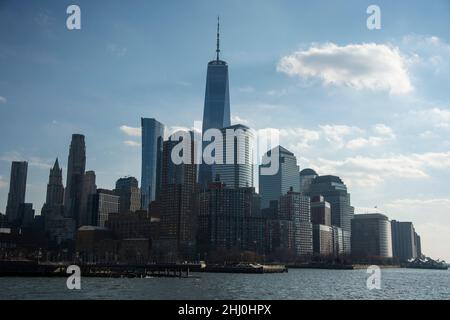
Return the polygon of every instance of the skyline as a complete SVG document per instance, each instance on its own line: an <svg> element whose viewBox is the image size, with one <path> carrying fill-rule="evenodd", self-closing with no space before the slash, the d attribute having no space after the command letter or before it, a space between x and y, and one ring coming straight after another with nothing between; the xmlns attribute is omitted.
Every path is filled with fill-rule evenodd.
<svg viewBox="0 0 450 320"><path fill-rule="evenodd" d="M221 57L230 64L230 89L233 123L241 123L256 129L269 127L280 129L280 144L296 154L301 169L312 167L319 175L332 174L340 176L349 187L357 214L377 208L392 219L412 221L423 238L424 252L434 257L450 260L446 243L450 243L449 190L450 142L444 137L450 127L450 97L444 88L449 76L450 38L448 28L442 28L449 20L449 3L436 1L428 10L435 18L426 25L418 24L421 4L412 8L380 1L383 19L381 31L368 31L365 26L367 3L331 4L328 12L309 4L299 4L303 11L287 12L298 5L287 0L282 11L273 1L258 6L257 12L278 8L266 25L255 13L239 22L256 2L249 1L243 7L243 12L233 12L236 2L214 8L215 3L206 5L207 10L194 5L202 18L195 22L175 12L172 16L162 14L168 21L139 18L133 22L114 2L106 9L114 27L89 15L100 10L99 4L79 1L83 14L83 27L78 34L64 30L65 4L48 3L48 9L42 13L45 2L39 3L39 11L6 1L0 8L0 20L9 23L17 40L6 34L4 27L0 33L6 44L0 51L0 65L5 72L0 75L0 109L2 142L0 150L0 212L5 209L11 160L28 160L30 168L26 202L33 202L37 212L41 211L49 169L58 156L66 176L69 136L76 132L86 134L87 170L96 170L98 187L113 188L115 181L125 175L140 177L139 117L153 117L170 127L191 127L194 121L201 119L206 63L215 57L215 21L218 10L221 17ZM329 67L330 61L323 58L327 54L354 73L349 79L330 78L330 69L322 69L318 61ZM25 15L19 20L33 21L38 28L32 31L11 21L18 7ZM396 75L383 82L370 70L371 63L381 64L383 76ZM330 19L319 19L325 25L315 29L319 23L304 18L304 11ZM299 36L292 31L276 39L275 32L293 25L298 26ZM351 51L360 59L362 69L358 70L347 59ZM33 61L23 49L15 59L12 54L22 46L34 48ZM144 46L141 42L147 33L153 36L161 34ZM82 53L98 39L109 40ZM261 33L271 38L270 48L261 49L266 42ZM336 17L348 17L332 31ZM43 44L39 45L29 37L36 32ZM292 61L308 65L309 70L296 68ZM186 28L169 27L178 19ZM382 64L384 55L390 56L392 64ZM170 5L157 5L160 11L170 10ZM63 85L68 73L74 76L68 84ZM143 70L155 70L155 74L146 74ZM34 105L41 108L39 112L32 112ZM280 23L286 16L290 22ZM39 81L44 74L50 78ZM154 56L156 62L146 60ZM112 38L119 43L108 43ZM23 118L23 112L32 114ZM21 131L15 128L21 122ZM147 24L160 27L152 29Z"/></svg>

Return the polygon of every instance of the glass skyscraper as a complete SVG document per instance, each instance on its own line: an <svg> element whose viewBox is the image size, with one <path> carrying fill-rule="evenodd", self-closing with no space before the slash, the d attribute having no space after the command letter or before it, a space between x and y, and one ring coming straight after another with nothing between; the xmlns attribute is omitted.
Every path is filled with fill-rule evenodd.
<svg viewBox="0 0 450 320"><path fill-rule="evenodd" d="M322 195L326 201L330 203L331 207L331 225L342 228L343 236L343 251L347 254L351 253L351 221L354 214L354 207L351 206L350 199L350 195L347 191L347 187L339 177L330 175L325 176L319 176L313 180L310 186L309 194L311 197Z"/></svg>
<svg viewBox="0 0 450 320"><path fill-rule="evenodd" d="M142 136L142 160L141 183L141 204L143 209L147 209L151 201L153 201L158 198L160 189L161 167L161 161L164 133L164 125L155 119L153 118L141 118Z"/></svg>
<svg viewBox="0 0 450 320"><path fill-rule="evenodd" d="M249 128L243 125L238 124L222 129L223 141L223 150L221 158L223 164L216 164L212 165L212 173L214 181L219 181L225 184L226 188L254 187L254 178L252 146L254 137ZM232 158L232 163L229 162Z"/></svg>
<svg viewBox="0 0 450 320"><path fill-rule="evenodd" d="M220 49L219 44L219 23L217 29L217 40L216 59L211 61L208 63L206 84L204 108L202 130L203 134L209 129L221 129L230 126L231 122L230 117L229 80L228 73L228 67L227 63L219 58ZM199 182L202 187L205 187L214 180L211 165L201 163L199 175ZM204 150L206 143L203 146L202 150Z"/></svg>
<svg viewBox="0 0 450 320"><path fill-rule="evenodd" d="M272 164L260 165L259 184L259 190L261 197L261 208L268 208L271 200L279 200L280 196L285 195L288 191L299 192L300 190L299 167L297 164L297 159L293 153L281 146L278 146L273 149L268 151L265 156L271 155L275 152L278 152L279 169L275 175L261 175L261 168Z"/></svg>

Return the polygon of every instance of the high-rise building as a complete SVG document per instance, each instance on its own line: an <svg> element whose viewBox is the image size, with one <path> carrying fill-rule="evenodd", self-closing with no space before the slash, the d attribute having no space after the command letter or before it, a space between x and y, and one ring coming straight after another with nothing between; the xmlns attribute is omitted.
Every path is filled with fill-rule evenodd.
<svg viewBox="0 0 450 320"><path fill-rule="evenodd" d="M93 194L88 197L88 217L87 226L95 226L104 228L110 213L119 213L119 197L112 190L102 189L97 189L97 193Z"/></svg>
<svg viewBox="0 0 450 320"><path fill-rule="evenodd" d="M343 250L345 254L351 254L351 221L354 214L354 207L351 206L350 195L347 191L347 187L339 177L328 175L326 176L317 176L312 182L308 193L310 197L322 195L326 202L330 203L331 207L331 225L342 228L343 236Z"/></svg>
<svg viewBox="0 0 450 320"><path fill-rule="evenodd" d="M140 190L138 186L138 182L136 178L132 177L125 177L117 180L116 185L115 192L120 198L120 208L119 213L127 213L134 212L140 209L141 203L140 194Z"/></svg>
<svg viewBox="0 0 450 320"><path fill-rule="evenodd" d="M35 211L33 208L33 204L31 203L21 203L19 207L20 216L21 222L21 227L30 228L33 226L35 215Z"/></svg>
<svg viewBox="0 0 450 320"><path fill-rule="evenodd" d="M196 235L196 216L195 205L197 166L194 162L195 153L193 132L175 132L168 140L164 142L162 160L161 199L160 241L160 248L164 259L192 259L195 257ZM186 161L178 164L172 160L172 151L177 146L183 145L183 156Z"/></svg>
<svg viewBox="0 0 450 320"><path fill-rule="evenodd" d="M152 118L141 118L142 136L142 159L141 182L141 205L142 209L147 210L150 203L159 197L161 178L161 160L164 136L164 125L158 121Z"/></svg>
<svg viewBox="0 0 450 320"><path fill-rule="evenodd" d="M300 191L299 180L299 167L297 164L297 159L293 153L281 146L278 146L273 149L268 151L263 157L272 157L278 153L278 158L279 168L276 174L272 175L265 175L261 174L262 168L270 166L272 164L266 164L260 165L259 172L259 192L261 196L261 208L269 208L270 201L274 200L278 200L280 196L284 195L289 191L298 192Z"/></svg>
<svg viewBox="0 0 450 320"><path fill-rule="evenodd" d="M219 23L218 21L217 30L217 39L216 58L208 63L206 83L202 130L203 136L208 129L220 129L230 126L231 122L230 113L229 82L228 70L228 66L226 62L220 59L219 55L220 51L219 40ZM200 165L199 180L201 187L206 188L214 179L211 165L203 163ZM204 150L206 145L204 142L202 150Z"/></svg>
<svg viewBox="0 0 450 320"><path fill-rule="evenodd" d="M352 255L362 258L373 257L392 258L392 247L391 224L387 216L379 213L374 213L370 214L356 214L351 221L352 231Z"/></svg>
<svg viewBox="0 0 450 320"><path fill-rule="evenodd" d="M300 179L300 192L304 194L308 194L310 190L310 186L312 182L318 175L315 171L309 168L304 168L306 169L301 170L299 175Z"/></svg>
<svg viewBox="0 0 450 320"><path fill-rule="evenodd" d="M210 184L208 188L204 189L200 192L198 210L199 214L198 219L198 252L202 259L227 259L227 255L236 254L245 251L250 251L262 254L264 250L264 221L260 213L259 202L259 197L255 192L254 188L226 188L223 183L218 182Z"/></svg>
<svg viewBox="0 0 450 320"><path fill-rule="evenodd" d="M86 152L85 139L84 135L78 134L73 134L71 142L68 160L67 182L64 201L66 217L73 218L78 226L80 222L80 214L83 183L83 177L85 173L86 159Z"/></svg>
<svg viewBox="0 0 450 320"><path fill-rule="evenodd" d="M57 158L52 169L50 169L49 180L47 185L46 204L51 207L63 205L64 199L64 188L62 178L62 170L59 166L59 162Z"/></svg>
<svg viewBox="0 0 450 320"><path fill-rule="evenodd" d="M393 252L393 256L403 261L411 259L415 259L417 256L416 240L414 227L412 222L403 222L392 220L391 222L392 236Z"/></svg>
<svg viewBox="0 0 450 320"><path fill-rule="evenodd" d="M333 229L330 225L317 224L313 224L313 254L321 256L329 256L334 253L333 246Z"/></svg>
<svg viewBox="0 0 450 320"><path fill-rule="evenodd" d="M421 238L415 231L415 240L416 256L418 258L422 258L421 240Z"/></svg>
<svg viewBox="0 0 450 320"><path fill-rule="evenodd" d="M331 204L325 201L323 196L319 195L320 196L313 196L311 199L311 222L314 224L318 224L327 226L331 226Z"/></svg>
<svg viewBox="0 0 450 320"><path fill-rule="evenodd" d="M224 128L221 130L223 138L223 151L220 159L222 163L212 165L212 171L214 182L223 182L226 188L254 187L254 183L253 150L252 146L254 138L253 134L248 127L238 124Z"/></svg>
<svg viewBox="0 0 450 320"><path fill-rule="evenodd" d="M20 205L24 203L25 201L26 186L27 176L28 163L24 161L22 162L17 161L13 161L11 166L10 185L6 210L6 215L9 222L13 225L20 226L22 222L22 219L20 211Z"/></svg>
<svg viewBox="0 0 450 320"><path fill-rule="evenodd" d="M294 232L294 249L297 257L307 256L313 254L312 233L312 228L310 210L310 198L299 193L299 192L290 191L286 194L281 196L279 202L279 220L288 220L293 222Z"/></svg>
<svg viewBox="0 0 450 320"><path fill-rule="evenodd" d="M83 175L82 188L81 201L80 210L80 217L78 226L89 225L90 217L89 219L88 204L89 196L95 194L97 190L96 181L96 175L94 171L88 171Z"/></svg>

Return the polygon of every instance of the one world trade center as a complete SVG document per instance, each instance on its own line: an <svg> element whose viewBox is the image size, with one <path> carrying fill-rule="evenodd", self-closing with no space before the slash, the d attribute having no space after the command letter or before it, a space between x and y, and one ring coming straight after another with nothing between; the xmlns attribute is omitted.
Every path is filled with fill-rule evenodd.
<svg viewBox="0 0 450 320"><path fill-rule="evenodd" d="M230 110L229 87L228 66L226 62L220 59L220 41L219 34L220 28L219 19L218 17L217 32L217 36L216 59L211 61L208 63L206 84L204 108L202 130L203 136L208 129L221 129L230 126ZM202 161L199 174L199 180L200 186L204 188L208 186L208 184L214 181L216 177L212 177L212 166L207 164ZM204 142L202 151L208 143L209 142Z"/></svg>

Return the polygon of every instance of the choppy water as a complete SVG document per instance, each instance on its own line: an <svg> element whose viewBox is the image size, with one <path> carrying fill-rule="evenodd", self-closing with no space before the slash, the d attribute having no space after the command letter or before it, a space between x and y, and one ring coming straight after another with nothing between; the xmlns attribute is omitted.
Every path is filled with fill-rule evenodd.
<svg viewBox="0 0 450 320"><path fill-rule="evenodd" d="M183 299L321 299L450 299L450 271L434 270L402 269L381 269L381 290L368 290L366 286L368 275L365 270L326 270L304 269L290 269L289 273L277 274L230 274L196 273L190 278L150 278L146 279L82 278L81 290L67 290L65 278L0 278L0 299Z"/></svg>

